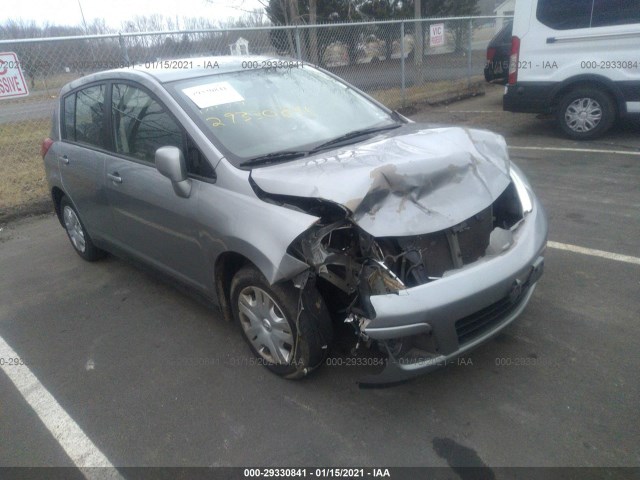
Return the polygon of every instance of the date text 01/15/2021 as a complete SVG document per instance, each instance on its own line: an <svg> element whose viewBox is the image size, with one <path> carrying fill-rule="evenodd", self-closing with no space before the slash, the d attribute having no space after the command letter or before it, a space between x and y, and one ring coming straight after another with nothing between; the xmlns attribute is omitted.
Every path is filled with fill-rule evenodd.
<svg viewBox="0 0 640 480"><path fill-rule="evenodd" d="M245 478L305 478L307 477L324 478L391 478L391 474L388 468L306 468L248 468L244 469L243 474Z"/></svg>

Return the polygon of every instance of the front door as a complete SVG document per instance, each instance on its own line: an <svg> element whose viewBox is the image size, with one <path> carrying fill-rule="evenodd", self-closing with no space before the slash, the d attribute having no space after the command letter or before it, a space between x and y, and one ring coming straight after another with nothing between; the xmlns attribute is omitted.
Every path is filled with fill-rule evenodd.
<svg viewBox="0 0 640 480"><path fill-rule="evenodd" d="M160 174L154 166L155 151L162 146L174 146L183 149L185 145L185 133L161 103L144 89L135 85L113 83L112 88L110 122L112 133L114 153L106 159L105 180L107 195L113 213L116 230L116 238L120 247L161 269L197 287L205 288L207 271L203 250L199 241L200 226L197 221L199 182L195 181L190 195L187 199L176 195L169 179Z"/></svg>

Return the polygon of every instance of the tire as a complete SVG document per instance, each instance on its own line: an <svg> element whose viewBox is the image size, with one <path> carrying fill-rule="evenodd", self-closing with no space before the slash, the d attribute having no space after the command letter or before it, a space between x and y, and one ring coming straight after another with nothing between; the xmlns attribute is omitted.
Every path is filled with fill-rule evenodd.
<svg viewBox="0 0 640 480"><path fill-rule="evenodd" d="M274 373L288 379L300 379L322 364L326 357L333 335L331 320L323 300L315 288L306 287L302 292L289 282L269 285L263 275L253 266L245 266L233 278L231 286L231 305L234 317L244 337L258 361ZM301 301L304 308L300 313L298 307Z"/></svg>
<svg viewBox="0 0 640 480"><path fill-rule="evenodd" d="M600 137L610 129L614 122L616 115L616 109L613 99L606 93L596 87L581 87L572 90L565 94L559 101L556 119L560 127L567 136L576 140L588 140Z"/></svg>
<svg viewBox="0 0 640 480"><path fill-rule="evenodd" d="M74 249L79 256L85 260L91 262L98 260L104 257L106 253L94 245L89 235L84 226L76 209L70 201L68 197L64 196L61 200L60 205L60 212L64 228Z"/></svg>

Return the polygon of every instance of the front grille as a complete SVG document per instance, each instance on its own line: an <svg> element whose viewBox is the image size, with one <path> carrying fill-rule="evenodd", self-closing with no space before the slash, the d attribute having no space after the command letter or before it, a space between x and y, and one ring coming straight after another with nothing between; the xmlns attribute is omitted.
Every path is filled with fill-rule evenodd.
<svg viewBox="0 0 640 480"><path fill-rule="evenodd" d="M474 313L456 321L455 326L459 344L462 345L471 341L486 332L490 330L501 322L517 309L520 304L524 299L530 287L522 290L518 297L514 298L508 296Z"/></svg>

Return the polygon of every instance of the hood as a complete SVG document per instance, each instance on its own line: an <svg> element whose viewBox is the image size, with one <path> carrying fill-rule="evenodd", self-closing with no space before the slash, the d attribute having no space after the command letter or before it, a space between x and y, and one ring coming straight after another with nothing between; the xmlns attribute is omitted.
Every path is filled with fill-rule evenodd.
<svg viewBox="0 0 640 480"><path fill-rule="evenodd" d="M447 229L471 217L491 205L510 183L508 154L505 140L500 136L487 131L454 127L428 127L417 124L408 124L364 142L339 148L290 162L252 170L251 177L258 187L267 193L328 200L346 207L357 225L375 237L421 235Z"/></svg>

